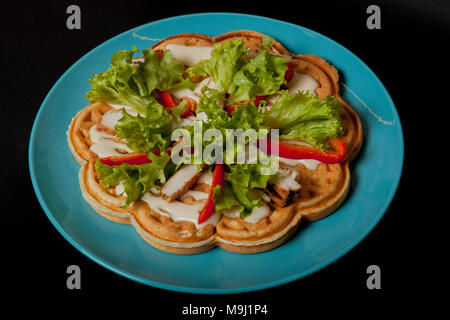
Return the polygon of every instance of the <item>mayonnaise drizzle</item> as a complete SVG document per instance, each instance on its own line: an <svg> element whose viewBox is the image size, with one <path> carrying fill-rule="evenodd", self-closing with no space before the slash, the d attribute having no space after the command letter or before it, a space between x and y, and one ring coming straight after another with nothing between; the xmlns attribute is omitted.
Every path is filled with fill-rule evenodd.
<svg viewBox="0 0 450 320"><path fill-rule="evenodd" d="M187 97L193 99L198 103L199 99L199 98L192 90L184 88L181 88L177 89L173 89L169 90L170 94L171 94L178 99L180 99L180 100L185 97Z"/></svg>
<svg viewBox="0 0 450 320"><path fill-rule="evenodd" d="M289 95L293 95L299 91L307 91L314 95L317 95L315 91L319 86L319 83L312 77L310 75L298 73L294 73L294 75L290 82L287 84L288 90ZM270 106L275 103L280 96L279 94L270 95L266 100L267 104L264 111L270 110Z"/></svg>
<svg viewBox="0 0 450 320"><path fill-rule="evenodd" d="M194 89L194 93L198 95L202 95L201 90L205 85L208 88L213 89L217 89L217 87L212 79L213 78L207 77L197 84Z"/></svg>
<svg viewBox="0 0 450 320"><path fill-rule="evenodd" d="M98 131L97 125L95 125L90 128L90 138L93 144L90 148L90 150L97 154L100 158L112 156L120 156L124 154L119 152L116 150L118 149L125 151L128 153L134 152L125 145L127 144L116 142L118 141L111 140L117 137Z"/></svg>
<svg viewBox="0 0 450 320"><path fill-rule="evenodd" d="M319 84L314 78L307 74L295 73L292 79L288 84L288 89L289 95L293 95L299 91L308 91L312 94L317 95L315 91L319 86Z"/></svg>
<svg viewBox="0 0 450 320"><path fill-rule="evenodd" d="M197 121L201 121L205 122L209 119L208 118L205 112L201 112L194 116L190 116L186 118L182 118L180 122L176 123L175 121L173 124L173 128L181 128L187 126L187 125L194 126L196 120Z"/></svg>
<svg viewBox="0 0 450 320"><path fill-rule="evenodd" d="M118 122L123 116L121 111L114 110L110 110L104 114L101 120L101 122L103 125L112 129L115 129L115 127Z"/></svg>
<svg viewBox="0 0 450 320"><path fill-rule="evenodd" d="M150 193L148 193L143 196L141 200L145 201L149 205L151 209L161 214L170 218L174 221L186 221L194 223L198 229L210 224L215 226L220 218L220 213L215 213L208 218L204 223L198 224L198 219L200 211L205 207L205 203L187 204L176 200L170 202L161 198Z"/></svg>
<svg viewBox="0 0 450 320"><path fill-rule="evenodd" d="M178 44L169 44L166 46L166 50L170 50L173 58L178 61L186 65L191 66L198 64L201 60L210 58L212 50L214 49L214 47L206 46L186 46Z"/></svg>
<svg viewBox="0 0 450 320"><path fill-rule="evenodd" d="M260 206L254 207L252 210L251 214L242 220L246 221L250 223L256 223L260 221L262 219L270 215L270 209L266 203L261 203ZM230 218L239 218L240 216L240 210L238 207L234 207L234 208L222 210L221 213L225 216L229 217Z"/></svg>
<svg viewBox="0 0 450 320"><path fill-rule="evenodd" d="M195 199L193 200L203 200L208 198L209 194L204 192L194 190L190 190L181 196L180 200L182 200L186 198L187 197L191 197Z"/></svg>
<svg viewBox="0 0 450 320"><path fill-rule="evenodd" d="M126 112L132 116L135 117L138 115L138 112L134 111L134 109L132 107L124 105L120 105L116 104L108 103L110 106L117 110L125 109ZM145 117L145 114L139 113L142 117Z"/></svg>
<svg viewBox="0 0 450 320"><path fill-rule="evenodd" d="M303 164L307 169L315 171L322 162L319 161L314 159L291 159L279 157L279 161L281 164L285 164L289 166L296 166L300 164Z"/></svg>

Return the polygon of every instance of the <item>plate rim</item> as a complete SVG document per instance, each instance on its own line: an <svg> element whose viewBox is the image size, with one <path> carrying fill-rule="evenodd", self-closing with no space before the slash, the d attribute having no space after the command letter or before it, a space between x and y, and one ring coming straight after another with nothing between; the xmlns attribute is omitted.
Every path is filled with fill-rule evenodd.
<svg viewBox="0 0 450 320"><path fill-rule="evenodd" d="M103 42L91 49L68 68L55 82L41 104L33 122L29 140L28 153L28 164L32 184L36 197L47 217L60 234L76 249L101 266L119 275L143 284L162 289L186 293L205 294L228 294L241 293L262 290L282 285L303 278L328 266L342 257L359 244L376 226L387 211L393 200L400 184L404 166L404 140L403 129L397 109L390 95L384 85L370 67L351 51L339 43L321 33L315 31L303 26L272 18L259 15L230 12L205 12L179 15L152 21L127 30ZM299 28L318 36L322 37L336 45L355 59L371 74L379 85L392 108L394 119L398 120L399 136L401 147L400 153L398 158L401 163L400 169L393 182L392 187L380 212L368 227L344 249L334 256L316 265L308 270L277 280L257 285L252 285L236 288L209 288L178 285L160 282L139 276L133 274L105 261L101 258L90 252L72 238L56 220L44 201L40 191L34 170L34 148L36 136L37 125L47 102L61 82L65 79L72 69L76 68L80 63L100 48L107 45L120 37L137 31L156 23L183 19L198 16L215 16L213 15L238 16L268 20L274 23L283 24Z"/></svg>

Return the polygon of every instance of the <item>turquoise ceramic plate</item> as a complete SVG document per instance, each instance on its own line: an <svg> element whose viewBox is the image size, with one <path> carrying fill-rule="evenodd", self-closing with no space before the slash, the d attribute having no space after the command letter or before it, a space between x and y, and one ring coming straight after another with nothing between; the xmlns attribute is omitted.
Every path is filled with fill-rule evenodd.
<svg viewBox="0 0 450 320"><path fill-rule="evenodd" d="M50 91L41 106L34 123L29 148L29 163L32 181L38 198L47 216L61 234L75 247L97 263L121 275L145 284L171 290L200 293L230 293L256 290L280 285L306 276L335 261L359 243L374 227L387 209L395 193L400 179L403 161L403 139L400 121L394 105L387 91L372 71L358 58L342 46L320 34L299 26L258 16L223 13L209 13L181 16L153 22L126 32L102 44L88 53L67 70ZM133 45L143 49L168 36L185 32L206 34L212 36L239 29L255 30L270 35L286 46L288 50L295 53L316 54L331 62L340 72L346 84L342 88L343 98L355 108L362 120L364 132L363 147L359 156L351 166L352 178L351 190L348 198L339 210L327 218L309 225L281 247L261 254L249 255L234 254L217 248L199 255L183 256L162 252L148 245L135 231L133 227L110 222L93 211L81 195L78 182L79 165L71 154L66 141L66 131L73 116L88 103L84 97L89 88L90 73L97 73L106 69L112 54L117 50L128 49Z"/></svg>

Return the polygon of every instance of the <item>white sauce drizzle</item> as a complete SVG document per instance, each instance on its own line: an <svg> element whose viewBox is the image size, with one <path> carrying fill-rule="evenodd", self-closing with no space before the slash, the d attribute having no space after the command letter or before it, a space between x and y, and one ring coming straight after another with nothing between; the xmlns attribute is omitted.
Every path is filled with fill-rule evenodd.
<svg viewBox="0 0 450 320"><path fill-rule="evenodd" d="M299 91L307 91L314 95L317 95L315 91L319 86L319 83L313 78L309 75L305 74L295 73L293 77L287 86L289 95L293 95ZM267 104L264 111L270 110L270 106L274 104L281 95L275 94L269 96L266 100Z"/></svg>
<svg viewBox="0 0 450 320"><path fill-rule="evenodd" d="M175 121L173 124L173 128L181 128L187 126L187 125L194 126L196 120L198 120L196 116L190 116L186 118L182 118L180 122L176 123Z"/></svg>
<svg viewBox="0 0 450 320"><path fill-rule="evenodd" d="M212 78L209 77L204 79L199 83L198 83L194 89L194 93L199 96L203 96L202 95L201 89L206 86L207 88L212 89L217 89L217 87L214 82ZM222 99L218 99L217 102L218 107L222 108L223 110L224 106L224 100ZM207 95L209 94L207 93L206 93Z"/></svg>
<svg viewBox="0 0 450 320"><path fill-rule="evenodd" d="M262 219L270 215L270 209L267 204L263 203L260 206L256 207L253 208L251 214L244 219L246 221L250 223L256 223L260 221Z"/></svg>
<svg viewBox="0 0 450 320"><path fill-rule="evenodd" d="M97 154L100 158L112 156L120 156L124 154L119 152L116 150L118 149L125 151L128 153L134 152L124 144L115 141L111 139L117 137L111 135L98 131L96 124L90 128L90 139L94 143L90 148L90 150Z"/></svg>
<svg viewBox="0 0 450 320"><path fill-rule="evenodd" d="M253 208L251 214L242 220L249 222L250 223L256 223L260 221L262 219L270 215L270 209L266 203L261 203L260 206L256 207ZM240 211L238 207L234 207L234 208L222 210L221 213L225 216L232 218L239 218L240 216Z"/></svg>
<svg viewBox="0 0 450 320"><path fill-rule="evenodd" d="M225 216L231 218L239 218L240 216L240 211L239 207L233 207L229 209L225 209L221 210L221 213Z"/></svg>
<svg viewBox="0 0 450 320"><path fill-rule="evenodd" d="M211 52L215 47L203 46L186 46L178 44L169 44L166 46L166 50L170 50L173 58L178 61L186 65L191 66L198 64L201 61L199 60L208 59L211 57Z"/></svg>
<svg viewBox="0 0 450 320"><path fill-rule="evenodd" d="M186 204L177 200L169 202L165 200L160 197L152 195L151 193L148 193L143 196L141 200L142 200L149 204L150 208L155 211L161 214L170 218L174 221L186 221L194 223L198 229L203 227L209 224L216 225L220 218L220 213L215 213L208 218L204 223L198 224L198 220L199 214L205 205L204 203L190 204Z"/></svg>
<svg viewBox="0 0 450 320"><path fill-rule="evenodd" d="M279 157L279 161L280 163L285 164L289 166L296 166L300 164L303 164L307 169L315 171L322 162L319 161L314 159L291 159Z"/></svg>
<svg viewBox="0 0 450 320"><path fill-rule="evenodd" d="M292 79L288 84L288 89L289 95L293 95L299 91L308 91L312 94L316 95L316 94L315 90L319 87L319 83L312 77L311 76L306 74L294 73L294 75Z"/></svg>
<svg viewBox="0 0 450 320"><path fill-rule="evenodd" d="M134 111L134 109L132 107L124 105L120 105L116 104L108 103L110 106L117 110L125 109L127 113L135 117L137 116L138 112ZM142 117L145 117L145 114L139 113Z"/></svg>
<svg viewBox="0 0 450 320"><path fill-rule="evenodd" d="M118 122L123 116L121 111L114 110L110 110L104 114L101 120L101 123L105 126L112 129L115 129L115 127Z"/></svg>
<svg viewBox="0 0 450 320"><path fill-rule="evenodd" d="M118 185L115 187L115 191L116 195L120 196L121 195L125 197L127 197L127 192L126 194L124 184L125 180L121 180ZM159 191L156 187L152 187L150 190L151 193L155 195L160 195L160 189Z"/></svg>
<svg viewBox="0 0 450 320"><path fill-rule="evenodd" d="M192 90L184 88L179 88L181 89L175 89L169 90L170 95L171 94L178 99L180 99L180 100L185 97L191 98L195 100L198 104L199 98Z"/></svg>
<svg viewBox="0 0 450 320"><path fill-rule="evenodd" d="M120 196L121 195L126 197L127 196L126 192L124 192L125 190L124 185L124 181L120 181L118 185L115 187L115 191L116 195Z"/></svg>
<svg viewBox="0 0 450 320"><path fill-rule="evenodd" d="M213 89L217 89L217 87L214 82L212 78L208 77L207 77L197 84L194 89L194 93L198 95L202 95L201 90L205 85L208 88Z"/></svg>
<svg viewBox="0 0 450 320"><path fill-rule="evenodd" d="M197 121L201 121L205 122L209 119L208 118L205 112L200 112L202 113L199 113L195 116L190 116L186 118L182 118L180 122L176 123L174 121L173 126L173 128L181 128L188 125L193 126L194 126L196 120Z"/></svg>
<svg viewBox="0 0 450 320"><path fill-rule="evenodd" d="M209 194L204 192L194 190L190 190L184 194L180 199L181 200L185 199L185 198L190 196L191 197L195 199L193 200L203 200L208 198Z"/></svg>

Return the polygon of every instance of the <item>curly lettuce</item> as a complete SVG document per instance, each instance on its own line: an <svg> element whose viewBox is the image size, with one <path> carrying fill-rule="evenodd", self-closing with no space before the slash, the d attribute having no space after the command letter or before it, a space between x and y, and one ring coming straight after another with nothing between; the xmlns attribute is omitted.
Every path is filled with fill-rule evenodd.
<svg viewBox="0 0 450 320"><path fill-rule="evenodd" d="M95 169L99 176L102 182L102 186L106 188L114 187L122 183L127 197L125 206L143 197L142 196L153 188L157 188L166 182L166 171L165 169L171 157L166 153L162 153L158 156L149 152L148 157L153 162L139 165L130 165L126 163L122 164L119 166L110 166L102 163L97 159L95 165Z"/></svg>
<svg viewBox="0 0 450 320"><path fill-rule="evenodd" d="M265 175L261 174L263 166L267 168L271 165L269 164L256 163L258 164L238 164L229 166L229 171L225 175L225 180L223 188L219 186L214 189L214 195L215 207L217 211L228 209L235 207L239 208L242 218L249 216L254 208L260 205L262 189L266 188L267 184L278 176L278 172L272 175Z"/></svg>
<svg viewBox="0 0 450 320"><path fill-rule="evenodd" d="M132 57L138 50L133 45L132 50L125 50L117 51L111 58L111 66L107 71L96 74L92 74L90 91L86 94L86 98L91 102L96 102L100 101L104 102L129 106L137 112L144 112L147 106L153 102L152 94L155 89L164 90L181 87L192 88L193 84L187 79L183 79L184 65L173 58L169 51L162 53L156 52L152 49L142 50L144 57L144 61L133 61Z"/></svg>
<svg viewBox="0 0 450 320"><path fill-rule="evenodd" d="M211 59L203 60L197 65L192 67L187 70L188 74L193 75L210 76L217 87L219 94L225 97L228 104L232 104L248 100L252 100L258 95L267 95L274 94L280 91L280 86L285 83L284 76L287 69L286 61L283 57L270 53L268 49L272 44L273 40L268 37L264 37L260 52L256 57L250 58L247 54L251 51L245 47L245 41L239 38L234 39L223 44L216 44L211 54Z"/></svg>
<svg viewBox="0 0 450 320"><path fill-rule="evenodd" d="M280 129L280 139L299 139L310 144L315 147L324 150L329 146L328 141L330 137L336 137L343 133L342 121L340 115L340 105L338 101L335 97L329 96L322 100L316 96L307 92L300 91L291 96L284 92L279 100L278 99L264 115L264 123L274 128Z"/></svg>
<svg viewBox="0 0 450 320"><path fill-rule="evenodd" d="M156 52L151 48L147 50L142 50L145 60L141 62L141 66L139 69L139 76L145 84L147 89L147 94L151 93L154 89L158 89L164 91L175 88L192 88L193 84L189 80L183 78L184 69L184 65L176 60L171 55L170 50L167 50L162 53L160 52Z"/></svg>
<svg viewBox="0 0 450 320"><path fill-rule="evenodd" d="M144 116L138 113L135 116L122 109L122 117L118 122L115 128L117 133L117 137L124 139L128 147L132 150L137 152L146 153L152 152L156 149L165 150L171 142L170 136L172 131L172 123L171 116L167 110L153 99L149 105L145 109Z"/></svg>
<svg viewBox="0 0 450 320"><path fill-rule="evenodd" d="M257 96L271 95L280 92L280 88L285 82L284 76L288 68L286 64L287 60L281 56L270 53L266 47L271 47L273 39L266 37L264 37L261 48L261 52L254 58L249 60L235 75L228 89L229 99L228 99L230 103L234 103L247 100L252 100Z"/></svg>
<svg viewBox="0 0 450 320"><path fill-rule="evenodd" d="M202 136L207 129L215 129L220 130L224 139L230 134L228 130L235 130L231 131L236 135L236 131L240 129L243 134L248 129L254 129L258 135L260 129L268 129L269 127L263 123L264 117L261 107L257 107L251 102L245 105L241 105L234 110L229 117L228 112L217 106L217 100L219 96L219 92L215 90L204 88L202 97L199 101L197 112L202 112L206 114L208 119L207 121L202 123ZM235 144L233 152L229 153L229 149L224 156L224 163L234 163L238 152L240 151L237 144ZM204 140L203 145L204 147L211 143L208 141ZM250 142L250 138L245 135L245 141L246 143ZM192 134L193 128L190 128ZM256 140L258 136L255 136Z"/></svg>
<svg viewBox="0 0 450 320"><path fill-rule="evenodd" d="M245 47L245 41L239 38L236 38L231 41L228 41L223 44L216 44L212 50L210 59L202 60L195 66L191 67L186 70L188 74L192 76L193 74L204 76L209 75L213 80L220 94L222 95L226 93L235 75L245 63L245 62L242 58L248 54L249 49Z"/></svg>

